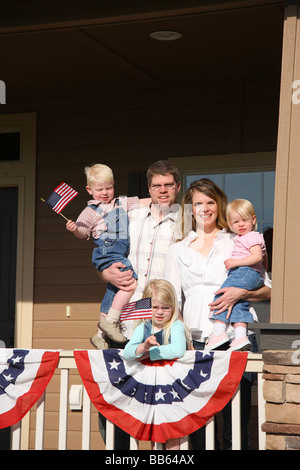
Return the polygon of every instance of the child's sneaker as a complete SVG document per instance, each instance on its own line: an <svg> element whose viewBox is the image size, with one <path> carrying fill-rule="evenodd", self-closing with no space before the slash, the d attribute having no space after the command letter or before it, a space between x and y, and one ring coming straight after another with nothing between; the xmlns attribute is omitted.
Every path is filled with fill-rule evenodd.
<svg viewBox="0 0 300 470"><path fill-rule="evenodd" d="M217 336L213 334L210 337L208 342L205 347L205 349L209 350L213 350L218 348L226 343L229 343L229 340L227 335L225 332L220 335Z"/></svg>
<svg viewBox="0 0 300 470"><path fill-rule="evenodd" d="M230 346L229 351L249 351L251 347L251 344L247 336L242 338L233 340Z"/></svg>
<svg viewBox="0 0 300 470"><path fill-rule="evenodd" d="M103 332L112 340L118 343L123 343L127 341L127 338L121 334L120 327L120 323L115 321L116 322L111 322L106 319L106 317L105 316L98 324L99 329Z"/></svg>
<svg viewBox="0 0 300 470"><path fill-rule="evenodd" d="M101 350L109 349L109 346L105 339L98 334L95 334L91 339L90 337L90 342L96 349Z"/></svg>

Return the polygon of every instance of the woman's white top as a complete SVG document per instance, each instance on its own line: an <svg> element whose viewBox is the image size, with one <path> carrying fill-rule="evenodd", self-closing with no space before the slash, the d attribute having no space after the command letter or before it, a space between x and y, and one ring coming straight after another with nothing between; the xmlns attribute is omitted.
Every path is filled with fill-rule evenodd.
<svg viewBox="0 0 300 470"><path fill-rule="evenodd" d="M214 244L210 252L207 257L190 248L190 243L198 237L195 232L191 231L184 240L173 245L169 248L166 259L165 278L172 283L176 291L179 307L182 311L182 297L184 298L183 311L182 313L185 324L190 328L193 339L197 341L204 341L211 334L213 326L213 321L209 319L209 305L213 300L214 294L220 287L227 277L227 271L224 264L225 259L230 258L233 247L233 234L221 230L215 237ZM255 321L257 321L257 316L251 307L251 312ZM271 287L268 275L264 284Z"/></svg>

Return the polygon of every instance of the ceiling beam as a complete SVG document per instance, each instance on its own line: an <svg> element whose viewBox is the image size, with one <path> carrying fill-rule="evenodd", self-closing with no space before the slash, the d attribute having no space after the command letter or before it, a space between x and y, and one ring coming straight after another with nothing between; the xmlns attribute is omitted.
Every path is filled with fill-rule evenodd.
<svg viewBox="0 0 300 470"><path fill-rule="evenodd" d="M133 62L129 60L116 51L106 45L101 41L97 38L93 37L92 33L85 30L80 29L73 32L74 36L78 38L79 37L80 41L85 43L89 48L94 50L99 56L99 60L104 58L112 62L116 65L137 78L142 80L144 84L147 83L150 85L157 84L159 82L158 78L149 73L143 69Z"/></svg>
<svg viewBox="0 0 300 470"><path fill-rule="evenodd" d="M124 5L129 4L123 0L118 4L113 2L114 7L110 10L104 9L103 2L90 2L86 0L82 2L67 1L48 4L44 0L38 8L30 2L26 5L25 0L21 0L19 7L15 1L13 7L0 6L0 14L1 20L0 35L47 31L52 30L73 29L115 24L130 23L135 22L193 16L201 14L235 11L251 8L264 8L270 6L284 6L284 0L192 0L152 1L150 10L148 2L131 2L124 10ZM106 5L111 3L105 1Z"/></svg>

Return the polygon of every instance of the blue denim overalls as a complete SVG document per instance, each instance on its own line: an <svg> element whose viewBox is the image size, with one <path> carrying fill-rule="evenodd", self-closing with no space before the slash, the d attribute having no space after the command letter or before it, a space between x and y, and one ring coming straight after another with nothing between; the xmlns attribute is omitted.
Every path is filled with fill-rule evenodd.
<svg viewBox="0 0 300 470"><path fill-rule="evenodd" d="M94 239L96 246L93 251L92 257L92 261L96 269L100 272L116 262L121 262L127 267L123 268L119 268L123 271L132 270L134 279L137 279L137 275L127 257L129 253L130 242L129 239L129 224L127 212L119 205L119 200L118 198L114 209L103 215L104 221L108 229L102 233L98 239ZM101 304L101 312L106 313L108 312L115 295L119 289L112 284L108 283L105 295ZM100 214L104 211L100 206L94 205L88 206Z"/></svg>
<svg viewBox="0 0 300 470"><path fill-rule="evenodd" d="M242 266L237 268L233 268L228 271L228 276L227 278L220 288L229 287L235 287L245 289L251 291L259 289L264 283L264 281L259 273L252 268L247 266ZM233 307L231 313L229 320L226 317L228 310L225 311L218 315L214 313L210 318L214 320L218 320L227 323L234 323L238 322L251 323L253 322L253 316L249 310L250 306L250 302L242 299L237 302ZM213 299L215 300L223 294L219 294Z"/></svg>
<svg viewBox="0 0 300 470"><path fill-rule="evenodd" d="M146 321L144 324L144 333L143 342L150 336L153 334L156 338L156 341L161 345L163 345L164 339L163 329L155 333L153 333L152 323L151 321ZM171 334L169 338L169 344L171 340Z"/></svg>

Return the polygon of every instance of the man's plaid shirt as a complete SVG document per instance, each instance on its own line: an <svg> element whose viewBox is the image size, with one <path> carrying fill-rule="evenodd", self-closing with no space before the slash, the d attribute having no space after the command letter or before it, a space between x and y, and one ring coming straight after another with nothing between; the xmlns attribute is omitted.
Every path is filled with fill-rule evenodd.
<svg viewBox="0 0 300 470"><path fill-rule="evenodd" d="M169 247L176 241L174 235L176 222L180 208L179 204L175 204L170 211L161 221L157 222L153 217L149 206L129 212L130 252L129 258L138 276L138 285L131 301L134 301L142 298L143 291L147 283L151 279L160 279L164 277L166 255ZM124 330L125 336L131 337L133 322L127 322L126 325L128 331Z"/></svg>

